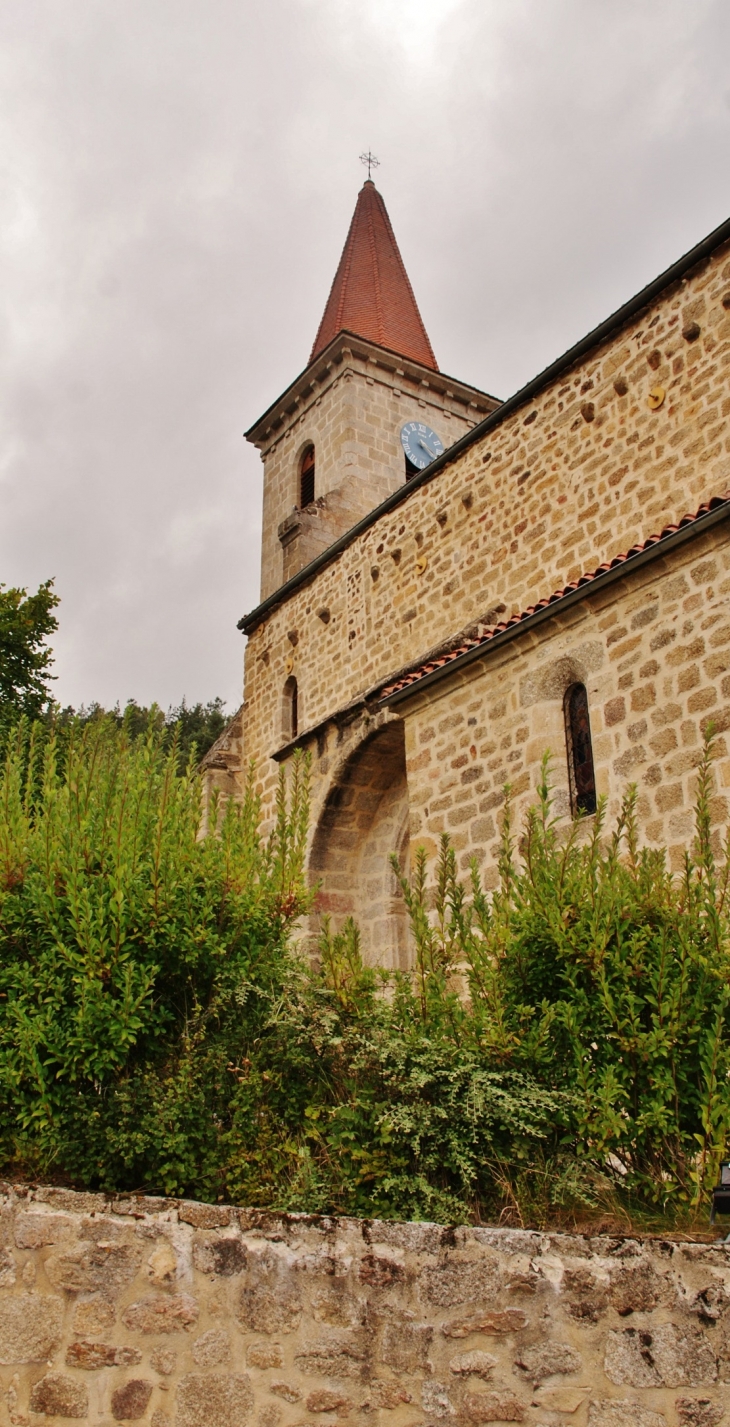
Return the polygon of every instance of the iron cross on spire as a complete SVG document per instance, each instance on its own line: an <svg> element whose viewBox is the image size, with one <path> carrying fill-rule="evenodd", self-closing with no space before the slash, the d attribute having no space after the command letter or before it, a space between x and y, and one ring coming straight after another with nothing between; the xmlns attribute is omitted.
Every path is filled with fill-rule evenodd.
<svg viewBox="0 0 730 1427"><path fill-rule="evenodd" d="M368 167L368 180L371 180L371 168L375 168L379 166L379 161L370 151L360 154L360 161Z"/></svg>

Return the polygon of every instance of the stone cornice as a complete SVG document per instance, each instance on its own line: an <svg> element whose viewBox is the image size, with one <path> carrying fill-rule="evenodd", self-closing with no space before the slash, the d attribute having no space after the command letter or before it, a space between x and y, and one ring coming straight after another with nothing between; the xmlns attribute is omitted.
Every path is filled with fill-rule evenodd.
<svg viewBox="0 0 730 1427"><path fill-rule="evenodd" d="M341 332L329 345L294 381L270 408L246 431L245 437L263 453L268 453L288 430L305 414L337 380L349 373L374 380L442 409L451 409L453 414L475 425L500 405L498 399L443 373L438 372L350 333Z"/></svg>

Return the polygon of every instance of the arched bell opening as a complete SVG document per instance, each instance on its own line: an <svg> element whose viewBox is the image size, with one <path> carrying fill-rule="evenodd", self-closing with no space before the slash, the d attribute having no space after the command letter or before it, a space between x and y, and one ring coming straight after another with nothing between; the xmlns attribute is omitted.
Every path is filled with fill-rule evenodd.
<svg viewBox="0 0 730 1427"><path fill-rule="evenodd" d="M339 929L348 915L353 916L360 928L363 959L367 964L405 970L410 963L408 918L402 893L389 856L395 852L401 871L407 871L409 856L409 812L403 723L394 720L370 735L347 760L327 798L313 839L310 867L313 879L321 883L317 911L330 914L334 928Z"/></svg>

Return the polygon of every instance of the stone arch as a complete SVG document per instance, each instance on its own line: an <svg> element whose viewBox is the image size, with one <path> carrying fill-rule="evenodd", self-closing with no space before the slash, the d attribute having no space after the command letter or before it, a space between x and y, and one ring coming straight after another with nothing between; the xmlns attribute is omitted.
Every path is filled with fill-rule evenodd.
<svg viewBox="0 0 730 1427"><path fill-rule="evenodd" d="M394 719L368 735L345 761L326 798L313 839L310 861L311 876L320 882L318 911L330 913L335 930L352 914L360 927L363 959L368 964L406 970L410 962L408 920L403 896L388 858L395 852L402 870L407 870L409 849L409 811L403 723Z"/></svg>

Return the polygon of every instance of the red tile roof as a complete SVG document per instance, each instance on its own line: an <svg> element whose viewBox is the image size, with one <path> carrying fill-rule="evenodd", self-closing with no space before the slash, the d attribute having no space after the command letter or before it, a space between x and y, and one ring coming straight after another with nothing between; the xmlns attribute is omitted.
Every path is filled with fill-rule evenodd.
<svg viewBox="0 0 730 1427"><path fill-rule="evenodd" d="M429 675L448 666L472 651L487 647L496 636L517 627L536 613L556 604L593 582L600 576L614 570L673 536L679 531L695 524L711 512L729 506L728 496L712 498L694 513L685 515L678 523L666 526L662 531L598 567L521 612L475 636L411 671L383 689L379 701L384 703L391 697L417 684Z"/></svg>
<svg viewBox="0 0 730 1427"><path fill-rule="evenodd" d="M360 191L345 245L310 357L311 362L343 329L438 371L437 365L397 244L383 200L372 181L367 180Z"/></svg>

